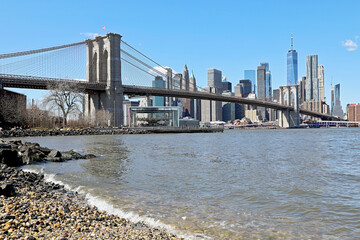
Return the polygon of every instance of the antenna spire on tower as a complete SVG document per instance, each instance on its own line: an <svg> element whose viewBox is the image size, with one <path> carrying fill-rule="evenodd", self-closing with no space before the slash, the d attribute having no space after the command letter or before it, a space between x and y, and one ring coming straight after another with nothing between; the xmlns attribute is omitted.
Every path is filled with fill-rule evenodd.
<svg viewBox="0 0 360 240"><path fill-rule="evenodd" d="M293 51L293 33L291 33L291 51Z"/></svg>

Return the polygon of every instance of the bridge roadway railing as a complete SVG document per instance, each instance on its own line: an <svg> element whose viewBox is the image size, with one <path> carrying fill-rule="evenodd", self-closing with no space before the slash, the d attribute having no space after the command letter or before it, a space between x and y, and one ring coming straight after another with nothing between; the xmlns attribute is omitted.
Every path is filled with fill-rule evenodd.
<svg viewBox="0 0 360 240"><path fill-rule="evenodd" d="M241 104L245 104L263 107L270 108L277 110L288 111L294 111L294 107L292 106L283 105L278 103L260 100L257 99L241 98L233 96L226 96L218 94L203 92L192 92L181 90L172 90L160 88L146 87L142 87L131 85L122 85L124 94L132 95L137 96L143 95L154 96L165 96L183 98L197 99L212 100L226 102L231 102ZM339 120L339 118L329 115L321 113L311 111L303 109L299 109L300 113L306 115L323 119Z"/></svg>
<svg viewBox="0 0 360 240"><path fill-rule="evenodd" d="M71 90L75 88L79 89L83 89L85 91L105 91L106 87L106 84L100 83L90 83L85 80L75 80L71 79L53 78L41 77L21 75L4 74L0 74L0 80L4 87L20 88L39 89L50 89L55 87L54 83L64 83L64 86L66 86Z"/></svg>

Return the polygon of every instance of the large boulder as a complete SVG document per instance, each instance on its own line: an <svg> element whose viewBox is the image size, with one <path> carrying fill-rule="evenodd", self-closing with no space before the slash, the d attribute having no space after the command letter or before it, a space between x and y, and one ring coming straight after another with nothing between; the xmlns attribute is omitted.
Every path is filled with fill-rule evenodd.
<svg viewBox="0 0 360 240"><path fill-rule="evenodd" d="M11 197L16 195L16 190L14 186L10 183L5 183L0 186L0 195L2 195L7 197Z"/></svg>
<svg viewBox="0 0 360 240"><path fill-rule="evenodd" d="M38 162L42 161L45 157L46 155L43 153L35 149L35 150L31 148L28 148L25 152L21 153L22 160L23 164L28 165L28 164L32 164L34 162Z"/></svg>
<svg viewBox="0 0 360 240"><path fill-rule="evenodd" d="M50 153L48 154L46 158L48 161L57 162L63 162L64 160L63 161L61 152L57 151L59 150L52 149Z"/></svg>
<svg viewBox="0 0 360 240"><path fill-rule="evenodd" d="M83 157L82 155L72 150L68 151L66 151L62 152L62 158L65 160L78 159L82 159Z"/></svg>
<svg viewBox="0 0 360 240"><path fill-rule="evenodd" d="M6 149L2 148L1 150L0 148L0 163L2 163L12 167L18 166L22 165L22 160L18 155L18 151L16 150L10 149Z"/></svg>

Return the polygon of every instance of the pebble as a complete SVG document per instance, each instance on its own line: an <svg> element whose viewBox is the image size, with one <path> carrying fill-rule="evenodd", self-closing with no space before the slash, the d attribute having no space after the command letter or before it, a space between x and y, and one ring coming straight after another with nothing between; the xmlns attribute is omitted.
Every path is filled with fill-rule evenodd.
<svg viewBox="0 0 360 240"><path fill-rule="evenodd" d="M100 211L96 207L87 205L85 199L80 195L65 191L63 188L58 189L54 189L52 183L45 183L40 175L35 174L36 184L32 181L34 173L28 173L16 168L7 167L0 170L0 184L11 182L15 188L16 192L15 196L0 196L0 239L21 239L25 240L46 239L60 239L64 240L79 239L184 239L159 228L151 228L142 223L133 223L126 219Z"/></svg>

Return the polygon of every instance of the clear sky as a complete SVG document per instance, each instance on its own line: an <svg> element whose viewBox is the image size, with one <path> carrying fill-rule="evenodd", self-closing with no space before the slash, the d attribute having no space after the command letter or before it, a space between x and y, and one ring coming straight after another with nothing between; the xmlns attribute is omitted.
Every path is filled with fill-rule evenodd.
<svg viewBox="0 0 360 240"><path fill-rule="evenodd" d="M163 65L171 67L181 73L185 63L189 69L193 69L198 85L207 86L207 69L216 68L222 71L224 76L234 85L242 78L244 69L256 69L260 62L269 62L273 80L272 85L273 89L286 84L286 54L290 47L290 34L294 33L294 49L298 51L299 69L299 78L305 75L305 55L319 54L319 63L325 66L325 88L328 105L330 100L330 82L341 84L341 99L343 107L348 103L360 103L360 83L359 78L360 49L358 49L360 30L360 19L359 15L360 1L307 0L297 1L258 0L246 1L237 0L229 1L201 0L125 1L70 1L66 0L58 1L27 1L1 0L0 29L1 33L0 44L0 53L5 53L47 47L80 41L88 38L87 33L103 34L108 31L121 34L124 40ZM29 98L40 97L39 92L31 90L19 90L15 91L30 93ZM106 26L106 31L102 31L102 26Z"/></svg>

